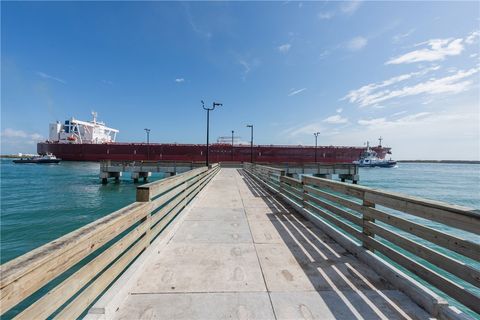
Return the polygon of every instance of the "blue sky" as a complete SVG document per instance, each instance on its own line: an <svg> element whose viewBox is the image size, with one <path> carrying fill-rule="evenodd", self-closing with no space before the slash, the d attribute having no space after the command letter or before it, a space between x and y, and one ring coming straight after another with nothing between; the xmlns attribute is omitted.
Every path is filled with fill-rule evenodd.
<svg viewBox="0 0 480 320"><path fill-rule="evenodd" d="M358 146L383 136L385 144L393 147L393 156L398 159L480 159L479 70L479 2L285 2L1 2L1 153L35 152L35 142L47 136L49 123L70 118L89 119L92 109L110 126L120 130L118 141L145 141L144 127L151 128L151 142L203 143L205 139L205 115L199 100L223 102L224 106L211 113L211 136L215 138L235 131L245 141L249 141L249 130L244 125L251 123L255 125L255 142L262 144L314 144L313 132L320 131L319 144Z"/></svg>

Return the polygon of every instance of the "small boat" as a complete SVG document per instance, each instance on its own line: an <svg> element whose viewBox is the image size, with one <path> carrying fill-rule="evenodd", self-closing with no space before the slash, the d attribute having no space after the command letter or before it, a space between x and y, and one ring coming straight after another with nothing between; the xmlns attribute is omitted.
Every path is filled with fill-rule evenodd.
<svg viewBox="0 0 480 320"><path fill-rule="evenodd" d="M397 162L391 159L390 160L382 159L378 158L377 153L369 147L369 143L367 141L367 148L361 155L359 160L355 161L353 161L354 164L358 164L360 168L361 167L381 167L388 168L396 166Z"/></svg>
<svg viewBox="0 0 480 320"><path fill-rule="evenodd" d="M19 164L25 163L46 164L57 164L62 160L51 154L47 154L45 155L41 155L30 157L13 160L14 163L21 163Z"/></svg>

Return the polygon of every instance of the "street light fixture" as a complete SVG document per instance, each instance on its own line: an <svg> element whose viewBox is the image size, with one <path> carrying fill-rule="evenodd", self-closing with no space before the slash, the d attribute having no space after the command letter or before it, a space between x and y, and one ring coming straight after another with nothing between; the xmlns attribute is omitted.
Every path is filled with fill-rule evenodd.
<svg viewBox="0 0 480 320"><path fill-rule="evenodd" d="M210 108L205 107L204 101L202 99L201 101L203 109L207 111L207 141L206 160L206 166L209 166L209 112L212 111L218 106L218 107L224 105L221 103L213 102L212 105L212 107Z"/></svg>
<svg viewBox="0 0 480 320"><path fill-rule="evenodd" d="M234 130L230 131L232 132L232 144L231 157L232 162L234 159Z"/></svg>
<svg viewBox="0 0 480 320"><path fill-rule="evenodd" d="M151 130L147 128L143 129L145 130L147 137L147 160L149 160L149 135Z"/></svg>
<svg viewBox="0 0 480 320"><path fill-rule="evenodd" d="M252 128L251 129L251 159L250 159L251 161L249 162L253 163L253 127L255 126L251 125L247 125L246 127Z"/></svg>
<svg viewBox="0 0 480 320"><path fill-rule="evenodd" d="M318 135L320 135L320 132L316 132L314 133L315 139L315 162L317 162L317 143Z"/></svg>

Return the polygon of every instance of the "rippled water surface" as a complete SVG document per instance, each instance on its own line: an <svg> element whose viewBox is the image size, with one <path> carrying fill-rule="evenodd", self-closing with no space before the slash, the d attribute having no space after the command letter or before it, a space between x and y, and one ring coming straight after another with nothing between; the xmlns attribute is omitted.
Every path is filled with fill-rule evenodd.
<svg viewBox="0 0 480 320"><path fill-rule="evenodd" d="M119 183L110 182L106 185L101 185L99 177L99 163L91 162L62 162L57 165L21 164L13 164L10 159L1 159L1 259L2 263L50 241L129 204L135 200L135 185L131 180L129 175L125 175ZM159 179L163 176L157 174L152 177L151 181Z"/></svg>

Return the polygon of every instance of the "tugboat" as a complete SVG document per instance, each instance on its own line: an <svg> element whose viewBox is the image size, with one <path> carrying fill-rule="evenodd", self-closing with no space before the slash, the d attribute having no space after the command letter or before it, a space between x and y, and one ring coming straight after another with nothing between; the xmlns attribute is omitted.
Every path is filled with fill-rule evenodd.
<svg viewBox="0 0 480 320"><path fill-rule="evenodd" d="M396 166L397 162L391 159L389 160L377 158L377 154L374 150L370 149L369 143L367 140L367 148L361 155L359 160L355 161L353 161L354 164L358 164L360 168L361 167L381 167L388 168Z"/></svg>
<svg viewBox="0 0 480 320"><path fill-rule="evenodd" d="M40 156L41 155L31 157L23 158L17 160L13 160L14 163L18 163L22 164L25 163L46 164L57 164L62 160L58 158L52 154L48 153L46 155Z"/></svg>

